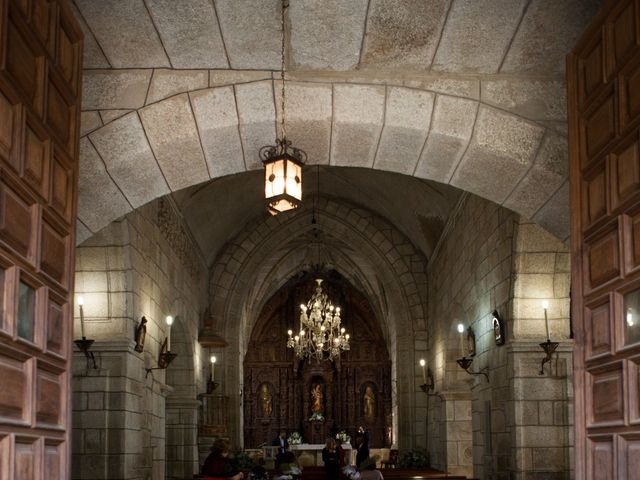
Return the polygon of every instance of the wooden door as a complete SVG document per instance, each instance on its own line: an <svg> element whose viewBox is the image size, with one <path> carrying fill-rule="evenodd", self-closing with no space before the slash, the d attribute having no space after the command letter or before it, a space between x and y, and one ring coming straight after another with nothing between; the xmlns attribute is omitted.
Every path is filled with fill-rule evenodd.
<svg viewBox="0 0 640 480"><path fill-rule="evenodd" d="M567 70L569 103L573 284L572 310L575 324L576 350L575 356L576 428L576 478L598 480L637 479L640 471L640 122L640 1L635 0L606 1L602 10L569 57Z"/></svg>
<svg viewBox="0 0 640 480"><path fill-rule="evenodd" d="M70 380L69 376L73 311L72 307L73 265L78 168L78 142L81 54L81 32L65 0L0 0L0 480L69 479L70 437Z"/></svg>

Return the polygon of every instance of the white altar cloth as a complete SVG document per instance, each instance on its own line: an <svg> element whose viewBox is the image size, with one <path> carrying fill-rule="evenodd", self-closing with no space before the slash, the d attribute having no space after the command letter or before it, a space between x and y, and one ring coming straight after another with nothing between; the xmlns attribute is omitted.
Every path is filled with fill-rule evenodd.
<svg viewBox="0 0 640 480"><path fill-rule="evenodd" d="M295 453L298 460L301 454L310 454L313 458L314 461L313 466L324 466L324 463L322 459L322 451L326 444L302 444L289 445L289 449ZM340 446L345 452L345 462L348 464L352 464L352 445L345 443Z"/></svg>

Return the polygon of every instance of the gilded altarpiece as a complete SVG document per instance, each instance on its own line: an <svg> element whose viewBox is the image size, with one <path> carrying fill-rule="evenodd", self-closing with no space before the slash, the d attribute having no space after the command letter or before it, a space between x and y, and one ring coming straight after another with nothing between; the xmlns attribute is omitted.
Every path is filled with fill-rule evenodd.
<svg viewBox="0 0 640 480"><path fill-rule="evenodd" d="M324 443L326 437L345 430L353 439L359 426L364 426L370 433L371 445L377 447L391 445L391 364L379 321L366 298L335 272L321 277L325 279L323 286L333 303L342 307L343 325L351 335L351 350L342 354L337 362L300 360L286 347L287 329L299 330L299 305L306 302L313 292L315 275L302 274L288 283L266 303L253 329L244 365L244 443L246 447L253 447L272 442L283 429L289 435L296 430L302 434L305 443ZM314 413L323 415L324 421L310 421Z"/></svg>

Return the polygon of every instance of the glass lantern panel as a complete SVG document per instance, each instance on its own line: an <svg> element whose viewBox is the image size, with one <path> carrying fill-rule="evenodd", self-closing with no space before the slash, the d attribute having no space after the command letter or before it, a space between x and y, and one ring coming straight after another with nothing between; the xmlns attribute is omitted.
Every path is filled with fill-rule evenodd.
<svg viewBox="0 0 640 480"><path fill-rule="evenodd" d="M273 173L273 164L269 163L270 164L265 164L265 198L270 198L274 196L273 189L273 182L269 179Z"/></svg>
<svg viewBox="0 0 640 480"><path fill-rule="evenodd" d="M18 314L18 336L27 340L33 341L34 337L35 313L36 295L36 290L29 285L21 281L19 285Z"/></svg>
<svg viewBox="0 0 640 480"><path fill-rule="evenodd" d="M624 306L625 344L629 345L640 342L640 289L627 293L624 297Z"/></svg>
<svg viewBox="0 0 640 480"><path fill-rule="evenodd" d="M301 167L292 161L288 161L287 170L287 180L286 185L287 193L296 199L301 200L302 196L301 169Z"/></svg>

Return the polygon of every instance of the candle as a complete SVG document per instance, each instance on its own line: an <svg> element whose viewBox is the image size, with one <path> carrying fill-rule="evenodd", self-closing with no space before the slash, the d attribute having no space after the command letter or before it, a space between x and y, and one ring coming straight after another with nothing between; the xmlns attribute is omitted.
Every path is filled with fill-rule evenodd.
<svg viewBox="0 0 640 480"><path fill-rule="evenodd" d="M170 352L171 348L171 327L173 323L173 317L171 316L167 316L166 319L166 324L168 325L167 336L167 352Z"/></svg>
<svg viewBox="0 0 640 480"><path fill-rule="evenodd" d="M423 381L425 385L426 383L427 385L426 372L425 368L426 362L424 359L420 359L419 363L422 368Z"/></svg>
<svg viewBox="0 0 640 480"><path fill-rule="evenodd" d="M83 310L84 300L82 296L79 296L77 301L78 301L80 317L81 331L81 335L83 339L85 339L84 322L84 317Z"/></svg>
<svg viewBox="0 0 640 480"><path fill-rule="evenodd" d="M457 329L460 334L460 348L461 356L465 358L464 347L464 341L463 337L464 329L464 325L460 323L459 325L458 323Z"/></svg>
<svg viewBox="0 0 640 480"><path fill-rule="evenodd" d="M211 366L211 380L213 383L215 376L215 370L216 356L212 355L210 358Z"/></svg>
<svg viewBox="0 0 640 480"><path fill-rule="evenodd" d="M548 317L547 310L549 306L549 302L545 299L542 303L542 306L544 310L545 324L546 333L547 341L550 341L550 337L548 321Z"/></svg>

